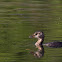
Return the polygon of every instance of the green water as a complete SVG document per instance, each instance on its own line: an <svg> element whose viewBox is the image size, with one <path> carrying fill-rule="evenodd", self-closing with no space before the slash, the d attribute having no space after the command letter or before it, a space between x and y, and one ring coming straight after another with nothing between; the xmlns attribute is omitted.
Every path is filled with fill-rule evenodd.
<svg viewBox="0 0 62 62"><path fill-rule="evenodd" d="M34 56L29 53L31 51L36 51L36 49L34 45L37 40L38 39L29 39L29 36L35 32L36 31L40 30L44 32L45 36L44 44L45 43L55 41L62 41L62 1L58 0L53 0L51 1L47 0L49 1L43 0L15 0L17 1L13 0L0 0L0 62L62 62L62 48L49 48L44 46L44 48L45 52L43 57L39 59L34 57Z"/></svg>

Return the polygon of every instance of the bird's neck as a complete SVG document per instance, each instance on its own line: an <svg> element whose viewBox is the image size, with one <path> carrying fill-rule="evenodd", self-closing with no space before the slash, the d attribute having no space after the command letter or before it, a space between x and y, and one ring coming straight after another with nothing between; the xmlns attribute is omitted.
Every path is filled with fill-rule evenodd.
<svg viewBox="0 0 62 62"><path fill-rule="evenodd" d="M42 44L44 40L43 38L38 38L38 41L36 41L40 44L41 43Z"/></svg>
<svg viewBox="0 0 62 62"><path fill-rule="evenodd" d="M39 45L42 45L44 39L42 38L38 38L38 40L35 44L35 45L37 48L42 46Z"/></svg>

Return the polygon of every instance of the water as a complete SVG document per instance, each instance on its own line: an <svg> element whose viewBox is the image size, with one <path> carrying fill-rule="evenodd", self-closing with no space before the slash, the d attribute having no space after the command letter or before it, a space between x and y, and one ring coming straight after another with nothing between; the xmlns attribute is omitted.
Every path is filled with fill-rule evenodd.
<svg viewBox="0 0 62 62"><path fill-rule="evenodd" d="M55 41L62 41L62 16L61 18L62 14L62 2L58 0L47 1L45 0L42 1L38 0L32 0L28 1L28 0L27 1L21 0L22 1L16 0L17 1L11 0L13 1L8 0L4 0L0 2L0 62L42 62L40 61L45 62L62 62L62 48L53 48L45 47L44 45L44 56L41 58L40 59L36 58L31 54L30 53L31 51L35 51L37 50L34 45L37 40L38 39L29 39L29 36L35 32L35 31L40 30L44 32L45 36L44 44L45 43Z"/></svg>

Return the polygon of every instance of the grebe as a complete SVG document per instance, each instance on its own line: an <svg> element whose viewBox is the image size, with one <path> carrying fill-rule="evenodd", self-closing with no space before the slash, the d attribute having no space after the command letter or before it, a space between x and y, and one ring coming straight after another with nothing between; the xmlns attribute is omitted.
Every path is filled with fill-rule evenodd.
<svg viewBox="0 0 62 62"><path fill-rule="evenodd" d="M41 46L44 45L50 47L59 48L57 47L62 47L62 42L51 42L44 44L43 45L44 37L44 33L40 31L37 31L32 35L28 37L32 38L37 38L38 40L35 44L36 47L40 50L41 50Z"/></svg>
<svg viewBox="0 0 62 62"><path fill-rule="evenodd" d="M44 33L40 31L36 31L33 35L29 36L29 38L37 38L39 40L35 43L36 49L37 47L40 51L41 50L42 44L44 40Z"/></svg>

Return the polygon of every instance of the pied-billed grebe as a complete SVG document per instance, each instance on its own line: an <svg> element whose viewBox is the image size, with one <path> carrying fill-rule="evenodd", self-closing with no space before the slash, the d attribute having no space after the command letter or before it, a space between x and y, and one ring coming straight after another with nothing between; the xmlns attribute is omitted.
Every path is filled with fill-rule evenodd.
<svg viewBox="0 0 62 62"><path fill-rule="evenodd" d="M38 40L35 44L36 47L40 50L41 50L41 47L44 40L44 33L40 31L36 31L33 35L29 36L29 38L37 38Z"/></svg>
<svg viewBox="0 0 62 62"><path fill-rule="evenodd" d="M33 38L37 38L38 40L35 44L36 47L40 50L41 50L41 46L44 45L49 47L53 47L57 48L58 47L62 47L62 42L51 42L44 44L43 45L44 37L44 33L40 31L37 31L32 35L28 37Z"/></svg>

